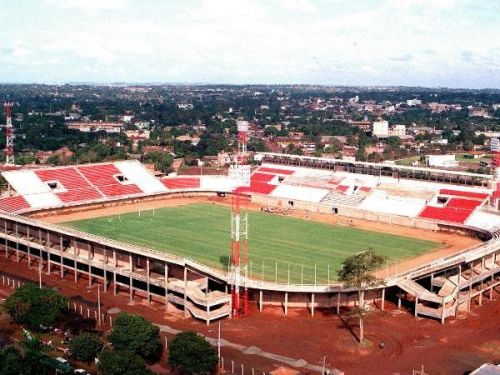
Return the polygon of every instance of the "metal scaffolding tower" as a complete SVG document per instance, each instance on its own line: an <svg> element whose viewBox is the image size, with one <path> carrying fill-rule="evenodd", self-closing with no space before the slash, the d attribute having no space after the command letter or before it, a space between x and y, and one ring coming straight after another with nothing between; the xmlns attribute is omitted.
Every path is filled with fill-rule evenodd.
<svg viewBox="0 0 500 375"><path fill-rule="evenodd" d="M5 164L10 165L14 165L14 133L12 123L12 111L13 103L9 102L5 102L4 105L6 120L5 130L6 136L6 142L5 153L6 157Z"/></svg>

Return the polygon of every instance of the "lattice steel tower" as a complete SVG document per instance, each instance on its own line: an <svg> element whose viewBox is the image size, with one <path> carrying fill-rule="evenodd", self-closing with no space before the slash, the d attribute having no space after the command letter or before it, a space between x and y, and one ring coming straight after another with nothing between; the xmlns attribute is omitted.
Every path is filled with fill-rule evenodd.
<svg viewBox="0 0 500 375"><path fill-rule="evenodd" d="M9 102L4 102L4 106L6 118L6 124L5 128L6 138L5 155L6 157L5 164L14 165L14 133L12 123L12 111L13 103Z"/></svg>
<svg viewBox="0 0 500 375"><path fill-rule="evenodd" d="M250 171L250 167L247 163L248 121L237 121L238 133L238 149L235 157L234 164L230 169L230 174L239 181L238 185L234 191L232 198L231 227L231 267L230 272L232 304L232 315L236 317L240 315L244 315L248 313L248 290L245 285L245 281L248 275L248 217L247 213L241 211L241 203L243 198L239 188L249 185Z"/></svg>

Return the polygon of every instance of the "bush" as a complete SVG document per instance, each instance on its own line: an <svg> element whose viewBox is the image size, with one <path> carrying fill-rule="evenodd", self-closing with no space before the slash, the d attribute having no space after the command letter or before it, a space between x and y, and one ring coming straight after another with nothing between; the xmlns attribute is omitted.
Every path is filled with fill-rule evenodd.
<svg viewBox="0 0 500 375"><path fill-rule="evenodd" d="M36 285L28 283L19 288L7 298L4 305L6 310L16 323L28 325L31 329L38 329L40 325L49 326L53 325L67 305L67 301L65 297L50 289L40 289Z"/></svg>
<svg viewBox="0 0 500 375"><path fill-rule="evenodd" d="M169 364L176 370L185 375L209 375L215 372L218 361L217 353L213 347L201 336L194 332L183 332L176 335L169 347Z"/></svg>
<svg viewBox="0 0 500 375"><path fill-rule="evenodd" d="M119 315L115 322L113 330L109 336L109 340L116 351L127 351L136 354L149 361L157 360L161 354L162 347L159 332L159 328L140 316L136 315L123 313Z"/></svg>
<svg viewBox="0 0 500 375"><path fill-rule="evenodd" d="M102 349L104 345L102 341L97 335L90 333L83 333L79 335L74 337L69 343L69 347L72 357L85 362L89 362L96 358L99 353Z"/></svg>

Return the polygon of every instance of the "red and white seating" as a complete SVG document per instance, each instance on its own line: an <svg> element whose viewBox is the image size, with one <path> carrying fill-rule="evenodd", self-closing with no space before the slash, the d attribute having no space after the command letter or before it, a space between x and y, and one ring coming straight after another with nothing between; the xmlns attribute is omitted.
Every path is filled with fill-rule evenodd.
<svg viewBox="0 0 500 375"><path fill-rule="evenodd" d="M103 197L98 190L93 187L74 167L64 167L55 169L37 170L33 172L43 181L47 183L55 183L56 185L54 192L61 200L61 201L66 203L73 202L92 201Z"/></svg>
<svg viewBox="0 0 500 375"><path fill-rule="evenodd" d="M173 177L171 178L163 178L161 181L165 187L171 190L194 189L200 189L200 177Z"/></svg>
<svg viewBox="0 0 500 375"><path fill-rule="evenodd" d="M97 165L81 166L77 167L78 171L96 188L107 197L117 197L143 193L138 186L132 183L128 183L125 181L119 181L117 176L123 176L119 169L113 164L99 164Z"/></svg>
<svg viewBox="0 0 500 375"><path fill-rule="evenodd" d="M15 212L30 208L31 207L27 201L21 196L14 196L10 197L0 198L0 209L3 210L10 212Z"/></svg>

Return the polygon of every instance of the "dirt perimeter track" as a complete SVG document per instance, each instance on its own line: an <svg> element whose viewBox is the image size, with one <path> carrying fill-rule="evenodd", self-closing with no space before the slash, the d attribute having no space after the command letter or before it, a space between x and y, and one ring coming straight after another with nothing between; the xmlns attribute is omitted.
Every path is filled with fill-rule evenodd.
<svg viewBox="0 0 500 375"><path fill-rule="evenodd" d="M427 230L356 219L348 219L344 217L294 210L290 216L298 218L336 225L340 225L413 238L424 239L436 242L442 245L436 250L392 265L387 269L381 270L381 277L399 272L425 264L435 259L455 253L480 242L478 239L453 233L431 231ZM149 210L156 208L170 207L198 203L209 203L227 206L231 204L230 198L200 197L186 198L172 198L134 203L125 203L111 207L87 208L83 211L48 215L40 219L54 224L70 221L117 215L142 210ZM247 203L245 207L251 210L260 211L261 205Z"/></svg>

